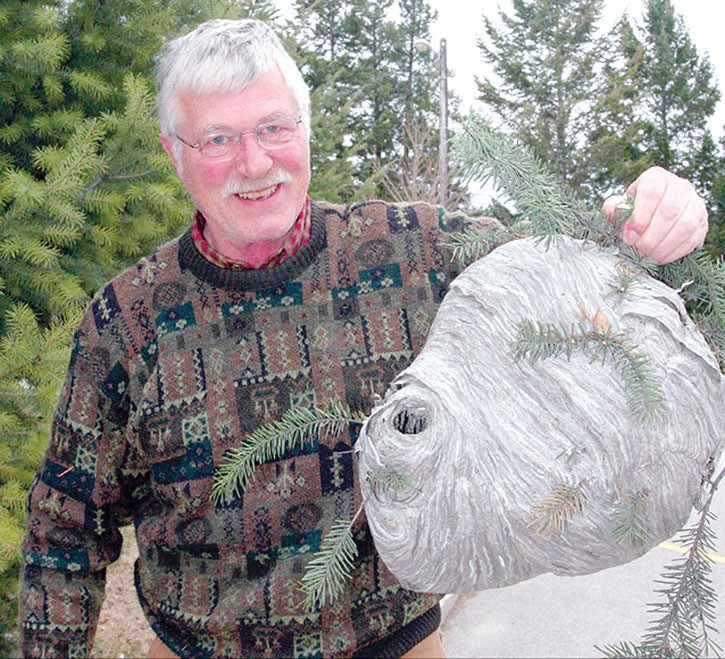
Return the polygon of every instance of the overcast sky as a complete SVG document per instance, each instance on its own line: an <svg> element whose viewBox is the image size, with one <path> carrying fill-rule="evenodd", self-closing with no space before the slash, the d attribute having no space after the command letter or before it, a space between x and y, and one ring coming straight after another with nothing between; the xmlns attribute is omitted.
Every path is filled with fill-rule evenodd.
<svg viewBox="0 0 725 659"><path fill-rule="evenodd" d="M453 71L453 76L449 81L449 89L456 92L466 103L465 108L469 107L475 97L474 76L482 74L485 70L476 42L477 37L483 33L482 18L484 14L497 22L499 7L508 8L508 0L429 0L430 5L438 12L438 18L431 31L436 48L441 37L446 37L448 68ZM725 0L673 0L676 12L683 17L691 38L700 55L707 53L715 71L714 79L725 96L725 38L723 32ZM605 0L605 13L601 24L601 28L610 28L626 10L634 22L642 22L642 0ZM725 99L720 101L711 128L716 139L724 133L725 115Z"/></svg>

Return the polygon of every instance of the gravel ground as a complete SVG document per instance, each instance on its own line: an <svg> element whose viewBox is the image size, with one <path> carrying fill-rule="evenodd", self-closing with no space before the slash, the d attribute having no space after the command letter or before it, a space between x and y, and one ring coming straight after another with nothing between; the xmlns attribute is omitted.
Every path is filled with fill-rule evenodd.
<svg viewBox="0 0 725 659"><path fill-rule="evenodd" d="M94 648L91 655L92 659L113 658L146 657L154 634L147 622L138 601L133 583L133 566L138 554L132 527L127 527L122 530L124 537L123 550L120 559L108 569L107 576L105 601L101 610Z"/></svg>

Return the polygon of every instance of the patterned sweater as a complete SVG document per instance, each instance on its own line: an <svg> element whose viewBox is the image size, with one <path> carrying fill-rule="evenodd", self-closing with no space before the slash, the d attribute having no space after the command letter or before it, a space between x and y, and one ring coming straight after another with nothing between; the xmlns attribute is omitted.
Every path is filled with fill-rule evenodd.
<svg viewBox="0 0 725 659"><path fill-rule="evenodd" d="M110 282L94 298L76 334L70 364L54 422L50 447L29 498L29 528L23 547L24 564L20 600L21 647L24 656L85 656L90 650L102 600L106 567L120 555L120 526L134 522L140 554L135 571L136 590L149 622L161 639L180 656L299 656L400 655L434 630L439 622L438 596L404 591L377 556L366 523L355 532L359 555L348 587L338 600L311 613L302 608L298 579L335 518L350 519L361 502L354 459L355 428L259 466L254 482L228 505L214 504L211 494L214 473L226 452L256 428L291 408L340 400L367 414L374 400L421 349L436 309L454 272L439 248L442 233L461 223L428 204L398 205L373 202L347 207L313 203L311 237L307 245L281 265L263 270L237 271L218 268L199 255L189 232L161 247Z"/></svg>

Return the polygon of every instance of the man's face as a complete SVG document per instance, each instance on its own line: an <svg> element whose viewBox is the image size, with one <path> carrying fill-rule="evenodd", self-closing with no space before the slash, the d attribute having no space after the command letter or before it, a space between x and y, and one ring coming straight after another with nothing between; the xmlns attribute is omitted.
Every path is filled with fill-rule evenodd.
<svg viewBox="0 0 725 659"><path fill-rule="evenodd" d="M250 259L263 258L265 251L272 251L283 241L303 207L310 180L309 137L305 124L300 124L291 142L276 150L266 150L257 142L253 133L244 134L237 157L219 162L205 160L197 149L183 145L179 160L172 150L173 138L162 135L161 139L192 199L206 220L205 236L213 247L229 258ZM185 94L178 97L181 120L175 131L187 142L196 143L199 138L214 131L228 129L251 132L258 124L283 116L297 117L301 114L293 95L278 70L271 70L260 79L240 92L216 94L200 96Z"/></svg>

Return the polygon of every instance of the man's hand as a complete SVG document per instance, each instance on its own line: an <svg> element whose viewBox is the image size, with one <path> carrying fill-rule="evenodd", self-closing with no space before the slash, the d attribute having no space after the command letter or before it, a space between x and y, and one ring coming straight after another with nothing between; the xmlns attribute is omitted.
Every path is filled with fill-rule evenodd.
<svg viewBox="0 0 725 659"><path fill-rule="evenodd" d="M660 264L668 263L683 257L703 245L708 229L707 213L704 201L696 192L690 182L675 175L660 167L654 167L645 171L627 190L627 194L634 199L634 207L623 228L622 237L625 243L634 246L640 254ZM620 196L614 196L604 201L603 210L609 221L613 220L618 205L625 199Z"/></svg>

